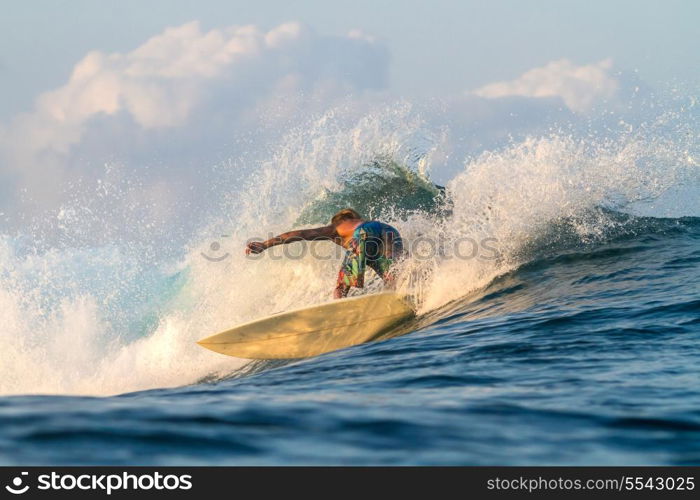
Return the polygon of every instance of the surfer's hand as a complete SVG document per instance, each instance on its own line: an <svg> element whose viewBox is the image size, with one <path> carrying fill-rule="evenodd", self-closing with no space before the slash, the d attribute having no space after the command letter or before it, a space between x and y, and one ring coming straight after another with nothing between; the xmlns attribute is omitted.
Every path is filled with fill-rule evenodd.
<svg viewBox="0 0 700 500"><path fill-rule="evenodd" d="M266 248L264 242L254 241L247 244L245 252L246 252L246 255L253 254L258 254L263 252Z"/></svg>

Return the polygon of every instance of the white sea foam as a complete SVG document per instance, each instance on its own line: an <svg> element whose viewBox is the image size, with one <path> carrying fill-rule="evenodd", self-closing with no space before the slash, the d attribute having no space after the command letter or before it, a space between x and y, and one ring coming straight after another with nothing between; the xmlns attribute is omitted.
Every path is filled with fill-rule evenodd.
<svg viewBox="0 0 700 500"><path fill-rule="evenodd" d="M454 161L444 154L449 133L431 130L408 105L403 104L360 116L337 110L290 134L243 185L229 185L230 194L218 202L221 215L202 222L190 245L174 260L172 250L160 261L157 252L139 252L131 245L67 246L28 251L16 236L0 239L0 308L3 317L0 332L0 394L50 393L103 395L196 383L204 377L228 375L247 362L214 354L196 345L195 340L238 323L281 310L327 301L335 279L338 258L275 258L276 252L251 260L242 253L246 240L289 229L305 206L328 190L338 190L340 180L380 154L426 175ZM463 161L463 169L447 183L453 214L444 221L430 214L388 217L410 245L421 237L449 245L468 237L481 244L489 237L499 258L459 259L444 257L421 260L415 255L405 263L401 284L420 294L422 312L433 310L468 293L527 260L522 251L553 224L566 219L584 239L600 231L600 222L588 223L580 216L595 207L624 208L635 202L657 199L670 189L697 181L696 139L673 140L649 130L606 141L553 134L527 140ZM328 251L330 243L313 243L317 250Z"/></svg>

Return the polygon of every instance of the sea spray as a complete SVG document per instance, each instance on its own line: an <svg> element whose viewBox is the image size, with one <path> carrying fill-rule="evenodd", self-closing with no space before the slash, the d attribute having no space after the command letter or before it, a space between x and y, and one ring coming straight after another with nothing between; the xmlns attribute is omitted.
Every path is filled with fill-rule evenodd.
<svg viewBox="0 0 700 500"><path fill-rule="evenodd" d="M429 194L432 173L461 160L442 156L448 134L434 130L406 104L349 119L337 110L290 132L276 149L264 156L242 184L223 175L215 189L217 210L207 210L186 245L164 239L146 243L115 235L113 243L50 245L31 249L31 235L5 236L2 241L0 291L2 310L0 393L109 394L183 385L229 376L248 362L216 355L198 347L194 341L235 324L280 311L329 300L341 255L329 242L310 243L328 258L316 258L299 243L251 258L243 255L244 244L251 238L262 238L317 219L299 220L300 214L337 194L336 203L352 202L359 211L374 205L382 219L400 229L412 253L401 265L399 287L419 296L421 314L436 310L489 284L494 278L537 258L538 243L562 223L582 241L605 241L609 226L620 223L599 209L622 210L631 204L653 199L697 175L695 136L668 137L654 129L603 139L556 134L530 138L464 160L462 170L447 183L443 201L431 206L402 205L402 200L392 197L385 208L377 204L379 192L359 190L349 180L363 178L363 171L382 176L376 160L390 161L389 185L398 168L403 183ZM99 221L101 206L97 201L87 213L78 197L75 207L64 207L64 214L72 214L72 227L80 228L82 219ZM457 258L448 248L467 239L492 249L469 258ZM375 277L367 281L370 291L382 286ZM440 243L424 254L418 246ZM557 238L549 239L551 251L557 252Z"/></svg>

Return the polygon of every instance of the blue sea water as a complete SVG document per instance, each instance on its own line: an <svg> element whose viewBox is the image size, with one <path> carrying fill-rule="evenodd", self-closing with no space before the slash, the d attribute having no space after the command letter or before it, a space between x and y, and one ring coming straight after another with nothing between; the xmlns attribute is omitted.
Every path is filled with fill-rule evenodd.
<svg viewBox="0 0 700 500"><path fill-rule="evenodd" d="M57 395L10 395L0 398L0 464L325 464L676 464L700 464L700 218L680 218L639 218L626 229L586 243L550 245L543 243L528 260L477 289L423 314L409 334L379 342L359 345L314 358L289 362L258 362L231 370L227 376L203 377L192 383L105 396Z"/></svg>
<svg viewBox="0 0 700 500"><path fill-rule="evenodd" d="M193 180L191 198L180 200L165 182L155 191L163 195L144 203L139 166L130 164L127 175L114 165L94 184L77 184L64 203L0 231L0 464L224 465L229 464L463 464L467 465L700 464L700 178L696 105L683 98L680 112L660 112L632 124L606 113L582 127L512 138L489 149L466 140L462 130L425 125L408 106L392 106L356 116L333 111L284 136L271 152L244 153L245 169L234 159ZM397 227L410 254L397 272L398 289L416 295L419 316L400 335L303 360L254 362L216 354L197 345L195 341L248 320L328 301L342 256L331 243L314 243L314 253L297 243L246 258L242 249L250 238L266 238L295 227L325 224L336 209L349 207ZM370 275L366 284L370 293L382 284ZM458 145L474 147L462 156Z"/></svg>

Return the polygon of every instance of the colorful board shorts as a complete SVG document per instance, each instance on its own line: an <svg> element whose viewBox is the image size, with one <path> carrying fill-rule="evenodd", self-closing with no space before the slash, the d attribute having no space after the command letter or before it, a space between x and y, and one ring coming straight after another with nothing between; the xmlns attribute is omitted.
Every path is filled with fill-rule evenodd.
<svg viewBox="0 0 700 500"><path fill-rule="evenodd" d="M403 252L403 243L399 233L393 226L376 221L369 221L363 223L356 228L349 243L347 252L338 275L337 287L344 296L351 287L363 288L364 284L364 275L366 267L371 267L385 282L389 282L393 279L389 271L396 260Z"/></svg>

